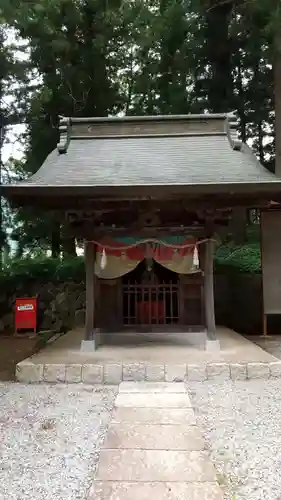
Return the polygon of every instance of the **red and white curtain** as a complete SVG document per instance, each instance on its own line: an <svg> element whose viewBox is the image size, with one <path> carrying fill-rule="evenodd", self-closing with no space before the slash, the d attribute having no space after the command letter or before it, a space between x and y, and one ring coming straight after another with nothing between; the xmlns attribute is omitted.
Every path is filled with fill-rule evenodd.
<svg viewBox="0 0 281 500"><path fill-rule="evenodd" d="M188 274L198 272L199 268L198 250L196 240L192 239L188 239L176 244L169 244L159 241L150 241L140 242L135 245L127 245L121 242L115 241L101 241L97 247L95 270L96 275L100 278L107 279L112 279L120 277L135 269L140 262L146 258L151 258L171 271L181 274Z"/></svg>

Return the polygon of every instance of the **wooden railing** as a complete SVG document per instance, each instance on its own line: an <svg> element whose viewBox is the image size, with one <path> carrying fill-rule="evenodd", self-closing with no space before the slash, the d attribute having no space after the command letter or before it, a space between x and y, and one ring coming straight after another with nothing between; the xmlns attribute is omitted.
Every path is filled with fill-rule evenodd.
<svg viewBox="0 0 281 500"><path fill-rule="evenodd" d="M143 283L129 283L122 285L123 295L123 317L124 325L128 326L139 325L160 325L177 324L179 321L179 284L173 282L156 284L152 283L145 284Z"/></svg>

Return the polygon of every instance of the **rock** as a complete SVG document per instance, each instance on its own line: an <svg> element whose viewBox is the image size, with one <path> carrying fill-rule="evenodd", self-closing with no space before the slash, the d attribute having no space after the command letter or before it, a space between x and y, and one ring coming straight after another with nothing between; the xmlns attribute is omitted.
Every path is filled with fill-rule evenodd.
<svg viewBox="0 0 281 500"><path fill-rule="evenodd" d="M77 297L75 302L75 306L76 310L85 308L86 300L86 295L85 291L80 291Z"/></svg>
<svg viewBox="0 0 281 500"><path fill-rule="evenodd" d="M67 331L73 328L74 324L75 315L75 311L69 310L64 310L66 311L61 311L58 315L62 322L62 327L63 331Z"/></svg>
<svg viewBox="0 0 281 500"><path fill-rule="evenodd" d="M14 326L14 314L15 313L11 312L6 314L1 318L1 320L4 326L4 329L9 328L7 329L12 329Z"/></svg>
<svg viewBox="0 0 281 500"><path fill-rule="evenodd" d="M63 327L63 323L61 319L60 318L56 318L56 320L54 321L52 325L52 329L56 332L60 332L64 331Z"/></svg>
<svg viewBox="0 0 281 500"><path fill-rule="evenodd" d="M51 329L53 326L53 317L52 312L47 310L44 314L42 320L42 322L40 322L40 328L45 329Z"/></svg>
<svg viewBox="0 0 281 500"><path fill-rule="evenodd" d="M76 310L75 315L75 321L74 326L77 327L84 326L85 324L85 319L86 313L84 309L78 309L80 310Z"/></svg>
<svg viewBox="0 0 281 500"><path fill-rule="evenodd" d="M54 291L49 288L45 287L42 287L39 291L38 296L39 294L39 302L40 304L45 303L49 303L53 300L55 295Z"/></svg>
<svg viewBox="0 0 281 500"><path fill-rule="evenodd" d="M64 292L60 292L62 293L57 294L55 298L55 302L58 306L62 306L61 305L66 303L67 301L67 296Z"/></svg>

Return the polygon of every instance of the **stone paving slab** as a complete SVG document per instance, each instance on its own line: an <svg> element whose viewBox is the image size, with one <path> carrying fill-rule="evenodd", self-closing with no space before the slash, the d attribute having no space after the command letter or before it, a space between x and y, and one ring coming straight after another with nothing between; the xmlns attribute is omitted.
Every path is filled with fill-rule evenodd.
<svg viewBox="0 0 281 500"><path fill-rule="evenodd" d="M191 408L191 403L189 397L186 392L185 394L169 393L164 394L156 393L145 394L141 393L125 393L121 394L119 393L116 399L115 403L116 407L129 407L164 408Z"/></svg>
<svg viewBox="0 0 281 500"><path fill-rule="evenodd" d="M99 463L96 480L101 481L124 481L147 482L157 481L184 482L216 482L216 476L215 470L206 452L200 451L182 451L160 450L126 450L101 450Z"/></svg>
<svg viewBox="0 0 281 500"><path fill-rule="evenodd" d="M223 496L222 491L217 484L208 482L203 483L163 482L114 482L110 481L106 482L100 482L96 481L91 489L88 500L170 500L223 500Z"/></svg>
<svg viewBox="0 0 281 500"><path fill-rule="evenodd" d="M148 424L155 425L159 424L188 425L196 425L196 419L192 408L142 408L124 407L114 408L112 419L112 423L118 423L122 422L126 423L143 424Z"/></svg>
<svg viewBox="0 0 281 500"><path fill-rule="evenodd" d="M147 394L156 393L186 393L186 389L184 383L179 383L157 382L122 382L119 387L119 393L149 393Z"/></svg>
<svg viewBox="0 0 281 500"><path fill-rule="evenodd" d="M196 426L178 425L159 425L118 423L120 424L111 424L103 445L103 449L130 449L163 450L176 450L197 451L204 450L205 446L202 434Z"/></svg>

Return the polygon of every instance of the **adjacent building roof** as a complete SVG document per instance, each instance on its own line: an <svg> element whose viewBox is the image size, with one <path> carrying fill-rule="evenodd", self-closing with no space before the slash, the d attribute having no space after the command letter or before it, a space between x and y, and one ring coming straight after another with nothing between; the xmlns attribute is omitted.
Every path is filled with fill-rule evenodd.
<svg viewBox="0 0 281 500"><path fill-rule="evenodd" d="M172 191L176 188L186 193L195 190L201 193L237 192L255 189L260 192L281 191L281 180L264 168L247 145L242 143L238 137L235 114L227 114L144 117L84 118L62 118L60 124L60 141L56 149L48 157L36 173L26 180L14 185L4 186L8 196L16 197L24 192L31 196L37 192L48 197L48 189L52 188L52 194L63 190L73 194L84 188L91 189L93 193L108 193L123 188L141 188L143 192L160 186L168 188Z"/></svg>

